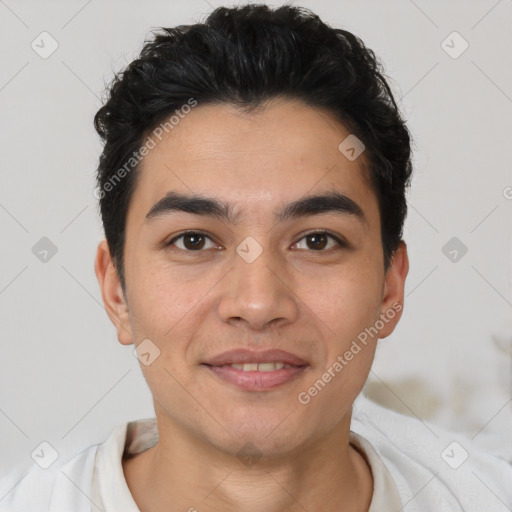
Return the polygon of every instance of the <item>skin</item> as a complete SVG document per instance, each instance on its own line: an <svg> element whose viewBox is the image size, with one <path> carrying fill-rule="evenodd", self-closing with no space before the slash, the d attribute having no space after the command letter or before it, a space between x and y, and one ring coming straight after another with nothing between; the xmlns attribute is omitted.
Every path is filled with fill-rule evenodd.
<svg viewBox="0 0 512 512"><path fill-rule="evenodd" d="M122 463L125 477L137 505L145 512L170 510L283 512L327 510L368 511L373 489L372 473L363 456L349 443L351 407L367 379L378 340L391 334L402 315L399 311L361 351L305 406L297 400L350 346L355 337L394 305L403 303L408 264L407 249L403 241L395 253L390 268L384 273L377 198L363 175L364 155L351 162L337 148L349 132L328 113L294 101L273 99L262 111L245 114L228 105L197 105L144 159L127 217L125 252L126 298L123 293L105 240L98 245L95 269L107 313L116 328L120 344L127 345L149 339L160 349L160 356L142 370L153 397L160 439L154 447ZM271 391L245 391L221 380L200 363L222 352L239 347L256 349L281 348L307 360L309 367L297 378ZM236 225L213 217L174 211L145 223L145 215L170 190L205 195L230 203L240 216ZM335 190L348 196L360 205L368 222L362 223L355 216L330 212L275 223L274 209L305 196ZM264 252L250 265L236 253L237 246L249 235L258 241ZM194 251L189 239L178 239L172 247L164 245L184 231L197 229L208 234L202 249ZM329 237L320 249L304 234L327 229L348 241L348 247L339 246ZM250 441L261 456L250 468L236 454Z"/></svg>

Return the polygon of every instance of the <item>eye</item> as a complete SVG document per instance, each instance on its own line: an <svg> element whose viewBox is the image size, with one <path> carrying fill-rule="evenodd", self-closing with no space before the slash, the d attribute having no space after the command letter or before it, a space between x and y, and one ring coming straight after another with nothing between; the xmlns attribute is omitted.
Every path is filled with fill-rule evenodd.
<svg viewBox="0 0 512 512"><path fill-rule="evenodd" d="M175 245L178 249L190 252L198 252L205 248L206 242L207 239L211 242L212 246L207 248L213 248L217 247L209 237L203 233L199 232L189 231L191 232L185 232L174 238L165 245L167 246L171 246ZM175 242L180 241L179 244Z"/></svg>
<svg viewBox="0 0 512 512"><path fill-rule="evenodd" d="M311 242L309 244L306 242L307 247L304 248L311 249L317 252L322 252L325 248L329 249L333 247L328 247L328 239L334 240L335 246L344 247L346 246L346 243L336 236L326 231L315 231L307 234L300 240L293 245L299 245L302 240L308 240Z"/></svg>
<svg viewBox="0 0 512 512"><path fill-rule="evenodd" d="M203 249L219 248L209 236L201 232L192 231L182 233L166 243L166 246L173 246L183 251L190 252L200 252ZM307 234L293 246L299 246L303 239L306 241L306 248L296 247L300 249L309 249L318 252L322 252L327 249L331 249L336 246L341 247L346 247L346 243L339 237L326 231L315 231ZM329 246L329 240L334 241L334 245ZM208 248L208 241L212 244Z"/></svg>

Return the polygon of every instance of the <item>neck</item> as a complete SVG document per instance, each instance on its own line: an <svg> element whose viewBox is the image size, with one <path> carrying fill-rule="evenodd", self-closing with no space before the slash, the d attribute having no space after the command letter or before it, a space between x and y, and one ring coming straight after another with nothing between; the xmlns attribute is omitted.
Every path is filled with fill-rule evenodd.
<svg viewBox="0 0 512 512"><path fill-rule="evenodd" d="M128 485L139 509L149 512L176 510L206 512L255 512L263 510L270 512L291 512L309 510L338 510L346 512L367 511L371 500L373 485L371 472L364 458L349 442L350 414L327 435L306 446L301 446L293 452L276 456L257 454L246 457L220 450L203 440L191 435L172 422L159 421L159 442L151 448L132 458L123 460L123 467Z"/></svg>

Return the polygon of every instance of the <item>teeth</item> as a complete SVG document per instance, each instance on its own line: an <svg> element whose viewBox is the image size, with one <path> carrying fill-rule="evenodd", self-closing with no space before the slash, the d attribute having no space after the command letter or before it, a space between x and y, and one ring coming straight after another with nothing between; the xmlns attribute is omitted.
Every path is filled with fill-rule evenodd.
<svg viewBox="0 0 512 512"><path fill-rule="evenodd" d="M292 366L281 362L265 362L263 363L252 363L238 364L234 364L228 365L234 368L239 370L248 371L260 371L265 372L277 370L281 369L284 367L288 368L292 368Z"/></svg>
<svg viewBox="0 0 512 512"><path fill-rule="evenodd" d="M258 371L272 371L277 369L281 369L284 365L284 363L280 363L268 362L266 363L260 363L256 366L258 366Z"/></svg>

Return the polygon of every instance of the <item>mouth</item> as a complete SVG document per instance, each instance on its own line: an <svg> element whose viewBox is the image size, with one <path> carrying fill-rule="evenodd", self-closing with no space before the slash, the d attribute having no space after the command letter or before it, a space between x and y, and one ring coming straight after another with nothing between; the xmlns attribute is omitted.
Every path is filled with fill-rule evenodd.
<svg viewBox="0 0 512 512"><path fill-rule="evenodd" d="M274 389L295 379L304 372L309 365L305 360L293 354L280 350L269 350L261 352L256 352L245 349L239 349L223 353L202 364L224 383L229 383L240 389L251 391L261 391Z"/></svg>
<svg viewBox="0 0 512 512"><path fill-rule="evenodd" d="M277 370L280 370L284 368L289 369L297 367L298 366L288 364L281 361L277 362L271 361L266 362L256 363L235 363L224 365L219 365L223 367L228 366L232 368L246 372L253 371L265 372L269 372Z"/></svg>

